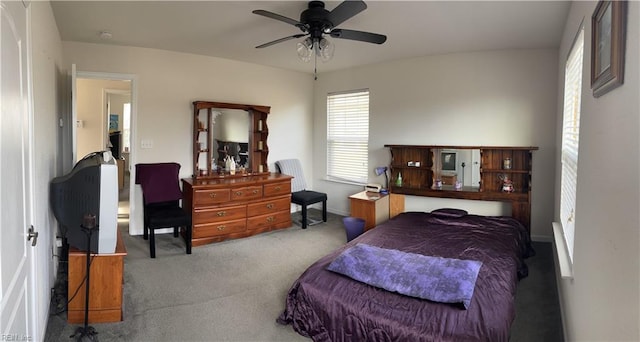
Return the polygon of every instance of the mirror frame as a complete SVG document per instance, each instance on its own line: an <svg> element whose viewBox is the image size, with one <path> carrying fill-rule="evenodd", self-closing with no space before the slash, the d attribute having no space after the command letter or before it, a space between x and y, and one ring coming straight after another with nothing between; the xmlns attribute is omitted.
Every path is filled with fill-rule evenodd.
<svg viewBox="0 0 640 342"><path fill-rule="evenodd" d="M204 101L194 101L193 106L194 110L193 117L193 179L239 177L252 175L269 174L267 162L268 153L269 149L267 144L268 134L267 118L270 111L269 106ZM223 171L214 172L212 162L214 152L211 147L213 140L211 129L212 116L214 111L225 109L243 110L249 113L249 125L248 129L249 133L249 168L243 172L238 172L231 174L227 171ZM199 162L200 157L203 152L206 156L206 161L205 165L200 165ZM200 137L202 134L206 134L206 142L203 147ZM201 121L201 113L206 110L205 117Z"/></svg>

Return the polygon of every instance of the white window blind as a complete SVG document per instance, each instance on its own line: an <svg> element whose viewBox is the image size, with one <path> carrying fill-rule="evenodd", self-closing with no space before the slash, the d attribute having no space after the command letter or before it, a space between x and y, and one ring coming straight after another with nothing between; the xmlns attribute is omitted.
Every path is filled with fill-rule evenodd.
<svg viewBox="0 0 640 342"><path fill-rule="evenodd" d="M566 62L565 71L563 125L561 162L562 166L561 187L561 200L560 217L569 256L573 263L573 258L575 227L576 188L577 180L578 156L581 98L584 42L584 28L581 28L576 39Z"/></svg>
<svg viewBox="0 0 640 342"><path fill-rule="evenodd" d="M368 179L368 155L369 121L369 89L327 94L327 175L329 179L361 183L366 183Z"/></svg>

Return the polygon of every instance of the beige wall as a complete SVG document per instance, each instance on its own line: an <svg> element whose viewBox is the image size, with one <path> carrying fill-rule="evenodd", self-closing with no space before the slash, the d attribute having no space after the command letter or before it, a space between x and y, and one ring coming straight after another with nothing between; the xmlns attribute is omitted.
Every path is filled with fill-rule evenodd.
<svg viewBox="0 0 640 342"><path fill-rule="evenodd" d="M269 132L268 146L270 151L268 161L270 170L275 170L274 164L276 160L294 157L299 158L307 170L312 171L312 141L307 137L311 135L312 120L313 80L311 75L223 59L151 49L72 42L63 42L65 61L68 65L75 63L78 71L128 74L136 76L133 98L136 110L132 115L132 146L130 160L132 168L135 163L173 161L182 164L181 177L192 176L192 102L198 100L252 104L271 106L271 113L268 118ZM135 186L132 197L130 233L141 234L140 193ZM153 148L142 149L140 145L142 140L153 142Z"/></svg>
<svg viewBox="0 0 640 342"><path fill-rule="evenodd" d="M559 55L558 84L564 84L564 63L580 24L584 20L585 36L581 116L580 123L580 140L575 227L573 279L559 279L559 291L567 341L640 341L640 222L639 213L640 203L639 132L640 128L639 35L640 2L630 1L629 6L626 47L625 84L601 97L594 99L590 85L591 17L597 2L573 2L564 32ZM561 130L563 91L559 88L557 109L557 154L559 159L561 140ZM560 172L560 163L557 159L555 195L556 202L555 217L559 222Z"/></svg>
<svg viewBox="0 0 640 342"><path fill-rule="evenodd" d="M539 146L539 151L534 152L532 204L532 234L543 239L551 238L550 228L553 212L553 197L555 141L555 123L557 88L557 49L542 49L538 50L511 50L431 56L366 66L319 76L315 90L314 167L316 171L313 187L329 193L329 206L332 211L347 214L349 210L348 196L363 189L359 186L325 181L326 159L326 94L332 92L353 89L370 88L370 121L369 156L370 182L384 183L383 178L375 176L373 171L376 166L389 165L390 155L384 144ZM479 214L509 214L509 206L493 202L467 201L408 196L406 200L406 210L427 211L446 206L460 207Z"/></svg>

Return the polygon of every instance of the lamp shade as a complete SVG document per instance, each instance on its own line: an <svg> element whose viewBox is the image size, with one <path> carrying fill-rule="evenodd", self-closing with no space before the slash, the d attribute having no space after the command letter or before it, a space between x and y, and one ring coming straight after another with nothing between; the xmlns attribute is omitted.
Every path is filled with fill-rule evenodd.
<svg viewBox="0 0 640 342"><path fill-rule="evenodd" d="M314 44L311 38L306 38L301 42L297 43L297 52L298 56L301 60L305 62L309 62L310 61L313 54L313 48Z"/></svg>
<svg viewBox="0 0 640 342"><path fill-rule="evenodd" d="M334 54L335 49L335 45L333 44L328 40L324 38L321 38L316 45L317 52L316 50L316 52L323 62L326 62L332 59Z"/></svg>
<svg viewBox="0 0 640 342"><path fill-rule="evenodd" d="M379 176L383 174L385 174L388 169L386 166L381 166L383 167L376 167L375 170L376 175Z"/></svg>

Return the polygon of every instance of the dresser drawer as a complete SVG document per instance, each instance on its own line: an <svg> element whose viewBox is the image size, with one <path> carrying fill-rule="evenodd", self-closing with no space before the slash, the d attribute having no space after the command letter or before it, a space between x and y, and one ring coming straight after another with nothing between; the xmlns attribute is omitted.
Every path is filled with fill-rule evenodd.
<svg viewBox="0 0 640 342"><path fill-rule="evenodd" d="M263 194L263 186L248 186L250 187L234 188L231 189L231 201L241 201L262 198Z"/></svg>
<svg viewBox="0 0 640 342"><path fill-rule="evenodd" d="M195 209L193 216L193 223L194 225L210 223L215 223L219 222L246 218L247 213L247 209L245 205L241 205L239 206L235 206L225 207L206 209Z"/></svg>
<svg viewBox="0 0 640 342"><path fill-rule="evenodd" d="M281 182L266 184L264 186L264 196L267 197L283 195L292 193L291 192L291 182L289 181L284 181L286 182Z"/></svg>
<svg viewBox="0 0 640 342"><path fill-rule="evenodd" d="M259 202L257 203L247 205L247 216L252 217L286 210L290 210L290 197L282 197L273 199Z"/></svg>
<svg viewBox="0 0 640 342"><path fill-rule="evenodd" d="M244 232L246 229L246 219L238 219L240 220L235 220L213 223L194 225L193 228L193 238L199 238L212 237L222 235L226 235L231 233L235 233Z"/></svg>
<svg viewBox="0 0 640 342"><path fill-rule="evenodd" d="M194 208L196 208L228 202L230 199L230 189L213 189L209 190L196 190L193 195L194 199L193 202Z"/></svg>
<svg viewBox="0 0 640 342"><path fill-rule="evenodd" d="M290 223L291 219L291 215L288 207L286 211L281 211L276 213L257 216L248 218L247 221L247 229L250 230L264 228L273 226L287 222Z"/></svg>

